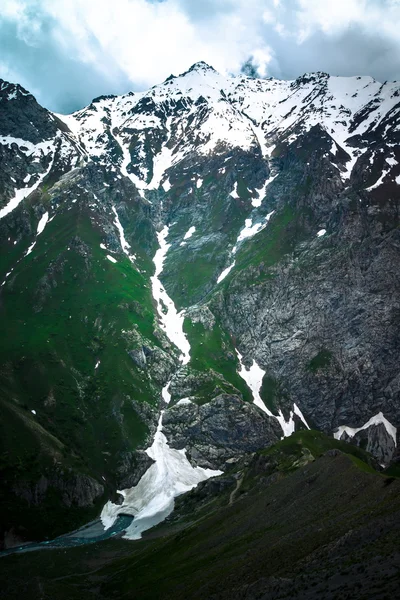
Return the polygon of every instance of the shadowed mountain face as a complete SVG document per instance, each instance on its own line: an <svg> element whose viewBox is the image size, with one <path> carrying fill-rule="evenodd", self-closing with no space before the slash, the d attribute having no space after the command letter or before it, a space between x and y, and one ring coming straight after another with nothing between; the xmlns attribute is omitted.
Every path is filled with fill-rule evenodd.
<svg viewBox="0 0 400 600"><path fill-rule="evenodd" d="M398 585L399 556L398 552L400 481L377 473L366 463L370 460L362 450L312 431L296 433L275 446L238 462L234 469L218 479L207 481L178 501L175 513L169 521L137 542L114 539L88 547L53 550L3 557L1 563L7 576L2 581L0 596L9 599L28 595L33 600L45 597L70 600L81 598L132 598L141 600L202 598L223 600L232 598L255 600L342 598L348 596L357 600L396 597Z"/></svg>
<svg viewBox="0 0 400 600"><path fill-rule="evenodd" d="M152 443L163 407L162 428L170 449L186 450L191 466L224 471L243 455L269 446L297 429L311 427L369 450L385 468L396 460L400 419L399 322L400 84L379 83L368 77L338 78L322 73L307 74L293 81L224 77L203 62L186 72L142 93L96 98L88 107L69 116L51 114L20 86L0 81L0 391L1 421L0 504L4 547L64 533L99 515L102 507L116 492L136 485L155 459L145 451Z"/></svg>

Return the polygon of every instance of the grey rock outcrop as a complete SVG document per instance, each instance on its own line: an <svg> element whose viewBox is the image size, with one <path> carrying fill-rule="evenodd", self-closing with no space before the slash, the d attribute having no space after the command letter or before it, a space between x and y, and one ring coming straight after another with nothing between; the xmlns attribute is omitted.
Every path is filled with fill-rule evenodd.
<svg viewBox="0 0 400 600"><path fill-rule="evenodd" d="M388 433L384 425L381 423L377 425L372 425L366 429L358 432L348 441L360 447L361 447L372 454L377 459L378 463L384 466L389 465L394 455L396 448L393 437Z"/></svg>
<svg viewBox="0 0 400 600"><path fill-rule="evenodd" d="M79 474L75 472L55 472L48 476L42 475L37 482L30 483L22 481L17 482L14 486L12 491L17 497L25 500L29 506L39 506L44 502L46 497L50 492L54 492L60 496L61 504L64 507L74 507L84 508L92 506L104 493L104 486L91 477L85 474Z"/></svg>
<svg viewBox="0 0 400 600"><path fill-rule="evenodd" d="M130 488L136 485L144 474L154 461L142 450L138 450L134 452L127 452L120 456L116 477L118 485L118 489L123 489Z"/></svg>
<svg viewBox="0 0 400 600"><path fill-rule="evenodd" d="M195 465L216 469L223 469L228 460L267 447L280 439L281 431L275 420L270 418L266 415L253 404L243 402L239 397L226 394L221 394L205 405L199 406L193 403L179 404L165 411L163 419L163 431L170 446L179 449L186 448L189 460Z"/></svg>

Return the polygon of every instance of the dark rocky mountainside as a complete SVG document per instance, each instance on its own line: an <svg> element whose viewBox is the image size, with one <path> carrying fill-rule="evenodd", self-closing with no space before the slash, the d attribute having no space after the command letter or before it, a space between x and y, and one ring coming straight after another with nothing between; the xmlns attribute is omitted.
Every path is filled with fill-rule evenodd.
<svg viewBox="0 0 400 600"><path fill-rule="evenodd" d="M49 597L60 600L125 598L143 600L189 599L303 600L349 598L361 600L397 597L400 560L398 547L400 498L399 479L379 474L367 463L371 461L363 450L313 431L302 431L266 450L260 451L240 461L222 477L204 482L196 489L178 499L174 516L137 542L114 539L89 547L49 550L1 558L4 576L1 580L0 597L9 600L26 595L33 600Z"/></svg>
<svg viewBox="0 0 400 600"><path fill-rule="evenodd" d="M396 462L400 408L399 206L400 202L400 83L380 83L368 77L339 78L322 73L307 74L294 81L258 80L245 77L224 77L203 62L143 93L101 97L73 115L56 115L40 106L27 90L0 80L0 350L1 464L0 489L1 531L5 546L60 534L98 515L106 500L115 499L115 490L133 487L156 459L144 452L152 443L159 423L170 449L185 450L193 467L223 470L246 454L269 446L296 430L311 427L371 451L383 469Z"/></svg>

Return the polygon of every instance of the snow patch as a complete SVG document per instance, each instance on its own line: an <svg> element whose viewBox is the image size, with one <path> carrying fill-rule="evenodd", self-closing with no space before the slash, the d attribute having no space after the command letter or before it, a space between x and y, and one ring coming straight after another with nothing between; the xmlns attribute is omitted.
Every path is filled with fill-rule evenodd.
<svg viewBox="0 0 400 600"><path fill-rule="evenodd" d="M366 191L370 191L375 189L379 187L383 183L383 179L387 176L390 170L391 169L383 170L383 171L381 175L377 181L372 185L367 188L366 187Z"/></svg>
<svg viewBox="0 0 400 600"><path fill-rule="evenodd" d="M46 172L42 174L36 182L30 188L15 189L15 196L9 201L7 205L0 210L0 219L1 219L10 213L27 197L35 190L38 188L50 171L53 165L54 159L54 155Z"/></svg>
<svg viewBox="0 0 400 600"><path fill-rule="evenodd" d="M196 230L197 229L193 226L189 228L189 229L185 234L183 239L186 240L192 237L193 233L194 234Z"/></svg>
<svg viewBox="0 0 400 600"><path fill-rule="evenodd" d="M294 402L293 408L294 415L295 413L301 420L308 430L309 429L310 429L309 425L308 425L302 412L296 404Z"/></svg>
<svg viewBox="0 0 400 600"><path fill-rule="evenodd" d="M9 276L13 271L14 270L13 268L8 272L6 273L5 278L2 283L0 287L4 286L6 282L6 281Z"/></svg>
<svg viewBox="0 0 400 600"><path fill-rule="evenodd" d="M194 403L188 398L184 398L180 400L176 403L176 406L181 405L186 405Z"/></svg>
<svg viewBox="0 0 400 600"><path fill-rule="evenodd" d="M43 231L45 227L48 222L49 218L49 216L48 212L45 212L39 221L37 228L37 235L40 235Z"/></svg>
<svg viewBox="0 0 400 600"><path fill-rule="evenodd" d="M237 184L238 186L237 182L236 182L233 189L230 193L231 196L236 199L240 199L239 198L237 191Z"/></svg>
<svg viewBox="0 0 400 600"><path fill-rule="evenodd" d="M237 244L246 239L252 237L262 230L266 225L267 224L257 223L253 225L252 224L252 219L246 219L245 222L245 226L241 231L238 236L236 244Z"/></svg>
<svg viewBox="0 0 400 600"><path fill-rule="evenodd" d="M322 229L317 232L317 236L320 237L324 236L326 233L326 229Z"/></svg>
<svg viewBox="0 0 400 600"><path fill-rule="evenodd" d="M378 414L372 417L362 426L357 428L353 428L343 425L338 427L338 430L333 434L335 439L340 440L344 432L351 438L355 436L359 431L364 430L373 425L383 424L388 434L393 438L395 446L397 446L397 428L390 423L384 416L382 412L379 412Z"/></svg>
<svg viewBox="0 0 400 600"><path fill-rule="evenodd" d="M168 403L169 405L171 398L171 392L170 394L169 389L171 382L170 380L163 388L162 391L162 397L167 405Z"/></svg>
<svg viewBox="0 0 400 600"><path fill-rule="evenodd" d="M168 192L171 188L172 187L169 179L168 179L164 182L163 182L162 186L165 192Z"/></svg>
<svg viewBox="0 0 400 600"><path fill-rule="evenodd" d="M267 225L271 217L275 211L272 211L266 215L264 219L264 222L260 222L253 225L251 218L245 220L245 226L240 232L236 241L236 243L232 250L231 255L234 256L238 249L238 245L243 241L252 237L264 229ZM235 259L232 264L225 268L219 276L217 280L217 284L221 283L227 276L234 267L236 263Z"/></svg>
<svg viewBox="0 0 400 600"><path fill-rule="evenodd" d="M117 263L117 260L113 257L109 255L106 255L106 258L113 263Z"/></svg>
<svg viewBox="0 0 400 600"><path fill-rule="evenodd" d="M394 157L395 156L390 156L392 157L388 157L385 159L387 163L391 166L397 166L398 162L397 161Z"/></svg>
<svg viewBox="0 0 400 600"><path fill-rule="evenodd" d="M266 406L261 398L260 394L263 378L265 373L254 360L252 366L248 369L243 363L243 357L237 349L236 351L240 365L239 375L244 379L252 393L254 403L270 417L274 416L270 410Z"/></svg>
<svg viewBox="0 0 400 600"><path fill-rule="evenodd" d="M120 168L121 173L126 177L130 179L137 189L141 197L144 198L144 189L147 187L145 182L138 177L132 173L129 173L127 169L131 161L131 157L129 149L129 142L125 144L123 139L121 135L117 135L113 134L114 125L112 126L110 131L116 141L120 147L122 151L123 156ZM103 184L108 186L109 188L108 184Z"/></svg>
<svg viewBox="0 0 400 600"><path fill-rule="evenodd" d="M234 267L236 263L236 261L235 260L232 264L222 271L217 280L217 284L221 283L227 276Z"/></svg>
<svg viewBox="0 0 400 600"><path fill-rule="evenodd" d="M258 198L254 199L254 197L251 202L253 207L257 208L261 206L263 200L266 194L266 190L267 188L278 175L278 173L273 176L270 177L265 183L262 188L256 189L256 191L258 194Z"/></svg>
<svg viewBox="0 0 400 600"><path fill-rule="evenodd" d="M279 410L278 416L274 415L266 406L261 398L260 394L263 378L265 373L254 360L252 366L247 369L243 363L242 356L238 350L236 350L240 365L239 375L244 379L252 393L254 403L270 417L276 419L279 423L282 429L284 438L293 434L295 430L294 414L296 414L302 421L307 428L310 429L301 411L296 404L293 405L293 409L290 413L289 420L286 421L281 410Z"/></svg>
<svg viewBox="0 0 400 600"><path fill-rule="evenodd" d="M252 219L250 218L245 220L245 226L240 232L236 241L236 243L232 250L233 256L237 252L239 244L246 239L248 239L265 229L271 217L275 211L272 211L266 215L263 222L252 224Z"/></svg>

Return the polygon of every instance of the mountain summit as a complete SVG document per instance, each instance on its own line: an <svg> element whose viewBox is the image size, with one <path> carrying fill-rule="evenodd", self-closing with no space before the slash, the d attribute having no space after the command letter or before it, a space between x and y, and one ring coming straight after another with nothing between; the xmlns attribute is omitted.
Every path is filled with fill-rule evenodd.
<svg viewBox="0 0 400 600"><path fill-rule="evenodd" d="M200 61L193 64L188 71L184 72L186 73L191 72L204 72L202 73L209 72L216 72L214 68L203 61Z"/></svg>

